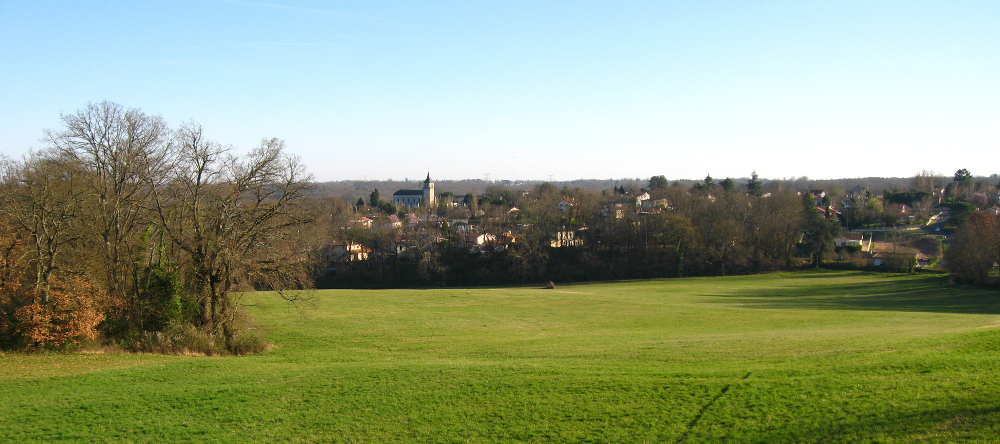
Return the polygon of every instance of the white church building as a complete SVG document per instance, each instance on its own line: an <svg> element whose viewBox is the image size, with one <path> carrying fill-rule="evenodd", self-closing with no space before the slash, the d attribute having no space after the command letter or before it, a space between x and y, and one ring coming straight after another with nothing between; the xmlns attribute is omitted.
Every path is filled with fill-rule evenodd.
<svg viewBox="0 0 1000 444"><path fill-rule="evenodd" d="M436 203L435 184L431 180L429 172L426 179L423 183L423 188L419 190L399 190L393 193L392 204L401 205L408 207L422 207L420 206L434 207Z"/></svg>

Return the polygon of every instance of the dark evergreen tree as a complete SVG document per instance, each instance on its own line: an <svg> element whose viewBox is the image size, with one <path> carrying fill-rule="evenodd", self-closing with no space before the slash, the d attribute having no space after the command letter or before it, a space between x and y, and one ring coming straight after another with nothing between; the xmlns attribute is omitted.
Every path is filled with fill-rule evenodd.
<svg viewBox="0 0 1000 444"><path fill-rule="evenodd" d="M971 185L973 181L973 177L968 169L963 168L958 170L957 170L954 176L954 181L958 183L962 186L966 187Z"/></svg>
<svg viewBox="0 0 1000 444"><path fill-rule="evenodd" d="M725 178L720 184L724 191L727 193L731 192L735 190L735 184L734 180L730 178Z"/></svg>
<svg viewBox="0 0 1000 444"><path fill-rule="evenodd" d="M669 183L665 176L661 175L653 176L649 179L648 187L650 190L666 189L669 185Z"/></svg>
<svg viewBox="0 0 1000 444"><path fill-rule="evenodd" d="M763 193L763 187L762 182L759 178L755 170L752 174L750 179L747 184L747 189L750 194L756 196L761 196Z"/></svg>
<svg viewBox="0 0 1000 444"><path fill-rule="evenodd" d="M821 266L823 254L833 250L834 239L839 229L839 225L836 221L828 220L822 212L816 206L810 193L804 193L802 196L802 201L804 216L803 239L803 245L813 264L817 268Z"/></svg>

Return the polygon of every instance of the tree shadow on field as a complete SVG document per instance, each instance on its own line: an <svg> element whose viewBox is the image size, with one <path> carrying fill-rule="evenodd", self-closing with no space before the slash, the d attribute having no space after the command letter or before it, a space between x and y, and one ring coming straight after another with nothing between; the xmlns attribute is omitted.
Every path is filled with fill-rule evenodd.
<svg viewBox="0 0 1000 444"><path fill-rule="evenodd" d="M859 283L840 283L832 279L828 283L795 281L795 285L782 286L778 285L735 289L732 293L712 295L724 299L720 303L734 304L758 308L866 310L979 314L1000 314L1000 292L993 290L966 288L948 285L946 279L938 276L915 278L907 276L900 278L886 277Z"/></svg>
<svg viewBox="0 0 1000 444"><path fill-rule="evenodd" d="M986 438L996 431L991 424L995 424L1000 412L997 407L948 405L933 409L912 410L904 408L891 412L873 412L873 415L845 423L832 423L783 427L778 427L773 431L762 436L761 442L866 442L870 441L877 442L879 437L892 437L903 442L928 440L941 442L969 440L987 442L992 442Z"/></svg>

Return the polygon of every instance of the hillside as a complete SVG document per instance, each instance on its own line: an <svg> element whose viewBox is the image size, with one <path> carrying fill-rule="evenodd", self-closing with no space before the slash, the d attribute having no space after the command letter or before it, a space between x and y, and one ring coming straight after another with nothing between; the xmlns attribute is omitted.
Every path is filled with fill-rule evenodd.
<svg viewBox="0 0 1000 444"><path fill-rule="evenodd" d="M0 417L5 418L5 442L96 441L309 442L991 442L1000 430L1000 414L996 409L1000 293L947 286L940 277L820 271L770 275L598 283L542 288L476 288L436 290L320 291L315 306L300 312L264 292L247 295L253 314L268 330L275 347L267 353L243 357L220 357L89 354L10 354L0 358Z"/></svg>

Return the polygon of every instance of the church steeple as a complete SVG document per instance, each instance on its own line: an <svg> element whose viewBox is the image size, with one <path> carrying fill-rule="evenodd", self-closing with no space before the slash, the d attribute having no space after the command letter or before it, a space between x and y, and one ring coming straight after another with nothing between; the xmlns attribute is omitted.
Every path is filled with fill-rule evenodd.
<svg viewBox="0 0 1000 444"><path fill-rule="evenodd" d="M423 189L423 200L425 205L432 208L436 205L436 196L434 184L430 177L429 171L424 182Z"/></svg>

